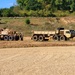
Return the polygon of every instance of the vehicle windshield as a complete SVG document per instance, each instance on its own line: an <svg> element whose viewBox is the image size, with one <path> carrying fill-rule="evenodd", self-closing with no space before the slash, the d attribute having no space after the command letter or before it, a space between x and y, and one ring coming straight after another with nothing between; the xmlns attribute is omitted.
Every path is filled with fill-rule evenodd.
<svg viewBox="0 0 75 75"><path fill-rule="evenodd" d="M70 33L70 31L66 31L66 33Z"/></svg>

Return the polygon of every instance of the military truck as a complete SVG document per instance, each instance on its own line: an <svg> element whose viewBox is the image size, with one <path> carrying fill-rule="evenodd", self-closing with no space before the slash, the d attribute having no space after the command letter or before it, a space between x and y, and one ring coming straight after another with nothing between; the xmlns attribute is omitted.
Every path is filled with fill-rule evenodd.
<svg viewBox="0 0 75 75"><path fill-rule="evenodd" d="M17 41L19 40L23 41L23 37L22 33L17 32L6 28L6 29L1 28L0 31L0 40L11 41L15 41L13 40Z"/></svg>
<svg viewBox="0 0 75 75"><path fill-rule="evenodd" d="M51 38L56 41L65 41L70 39L71 38L75 37L75 31L74 30L70 30L62 28L58 28L54 31L34 31L32 35L32 38L31 39L35 41L43 41L47 39L48 40Z"/></svg>

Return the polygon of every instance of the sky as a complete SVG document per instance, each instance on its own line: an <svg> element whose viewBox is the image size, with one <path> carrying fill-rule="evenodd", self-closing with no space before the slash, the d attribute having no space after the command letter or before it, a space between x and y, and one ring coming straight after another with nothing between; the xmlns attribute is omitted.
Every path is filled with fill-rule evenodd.
<svg viewBox="0 0 75 75"><path fill-rule="evenodd" d="M10 8L11 6L16 5L16 0L0 0L0 8Z"/></svg>

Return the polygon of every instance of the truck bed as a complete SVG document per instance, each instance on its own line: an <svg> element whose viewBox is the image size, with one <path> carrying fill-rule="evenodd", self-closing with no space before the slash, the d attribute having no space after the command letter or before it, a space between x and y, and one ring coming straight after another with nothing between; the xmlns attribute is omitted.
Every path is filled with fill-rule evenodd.
<svg viewBox="0 0 75 75"><path fill-rule="evenodd" d="M34 34L55 34L55 31L34 31Z"/></svg>

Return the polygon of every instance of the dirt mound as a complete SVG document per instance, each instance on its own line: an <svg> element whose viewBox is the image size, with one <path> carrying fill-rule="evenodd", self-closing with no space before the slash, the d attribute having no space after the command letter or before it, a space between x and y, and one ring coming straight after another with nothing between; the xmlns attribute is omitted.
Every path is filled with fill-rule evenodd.
<svg viewBox="0 0 75 75"><path fill-rule="evenodd" d="M69 24L75 24L75 17L63 17L65 18L60 18L60 21L63 23L68 25Z"/></svg>

